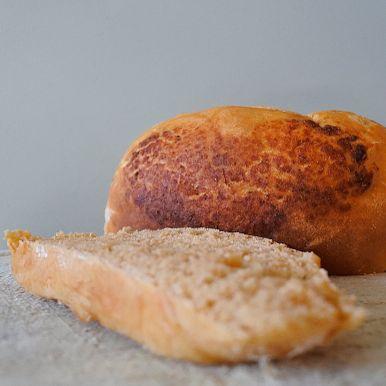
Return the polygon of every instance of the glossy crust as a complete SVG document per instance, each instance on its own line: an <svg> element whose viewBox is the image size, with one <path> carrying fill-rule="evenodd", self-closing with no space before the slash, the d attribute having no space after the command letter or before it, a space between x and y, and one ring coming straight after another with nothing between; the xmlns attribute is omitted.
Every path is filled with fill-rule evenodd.
<svg viewBox="0 0 386 386"><path fill-rule="evenodd" d="M268 108L252 107L220 107L196 113L181 115L155 126L132 144L123 158L113 178L106 209L105 232L115 232L127 225L136 229L172 227L209 227L227 231L236 231L271 238L300 250L315 251L322 259L322 264L331 274L355 274L386 271L386 130L382 125L350 112L326 111L305 115Z"/></svg>

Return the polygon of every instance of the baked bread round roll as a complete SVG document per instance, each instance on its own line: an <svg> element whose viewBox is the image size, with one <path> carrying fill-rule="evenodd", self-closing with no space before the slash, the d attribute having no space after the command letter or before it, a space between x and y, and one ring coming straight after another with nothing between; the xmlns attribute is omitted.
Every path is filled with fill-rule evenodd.
<svg viewBox="0 0 386 386"><path fill-rule="evenodd" d="M105 232L115 232L127 225L135 229L155 229L167 227L208 227L266 237L303 251L313 251L321 257L323 266L332 274L356 274L386 271L386 129L382 125L353 113L340 111L324 111L305 115L269 108L232 106L215 108L196 113L180 115L155 126L133 143L124 156L113 178L105 214Z"/></svg>

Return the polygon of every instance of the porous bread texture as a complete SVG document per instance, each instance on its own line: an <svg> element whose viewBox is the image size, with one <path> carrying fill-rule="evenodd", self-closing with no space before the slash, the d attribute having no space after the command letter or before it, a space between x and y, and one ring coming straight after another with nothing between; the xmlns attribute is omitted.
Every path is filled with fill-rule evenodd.
<svg viewBox="0 0 386 386"><path fill-rule="evenodd" d="M24 233L9 233L7 237L13 256L12 266L15 277L24 288L38 295L56 299L66 304L83 320L96 319L106 326L132 337L158 354L205 363L252 361L260 357L279 358L296 355L317 346L326 344L342 330L355 328L363 321L364 311L355 306L353 297L342 295L329 280L325 271L319 268L319 258L312 253L299 252L267 239L236 233L228 233L210 229L194 228L133 231L129 229L99 237L91 234L56 235L53 239L40 239Z"/></svg>
<svg viewBox="0 0 386 386"><path fill-rule="evenodd" d="M331 110L306 115L264 107L225 106L190 114L183 114L155 126L132 144L122 159L114 175L106 208L105 232L115 232L126 226L138 229L158 229L168 227L206 227L267 237L303 251L313 251L321 257L322 266L333 274L356 274L386 271L386 130L382 125L354 113Z"/></svg>

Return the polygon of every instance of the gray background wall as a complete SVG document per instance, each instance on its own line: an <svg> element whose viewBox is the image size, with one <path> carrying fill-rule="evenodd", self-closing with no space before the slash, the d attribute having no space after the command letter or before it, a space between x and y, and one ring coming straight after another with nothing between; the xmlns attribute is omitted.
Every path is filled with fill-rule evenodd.
<svg viewBox="0 0 386 386"><path fill-rule="evenodd" d="M386 124L386 1L299 1L182 1L0 1L0 229L24 227L38 233L49 234L58 230L71 231L102 231L104 206L112 174L127 145L140 133L155 123L176 114L224 104L267 104L303 112L332 108L352 110Z"/></svg>

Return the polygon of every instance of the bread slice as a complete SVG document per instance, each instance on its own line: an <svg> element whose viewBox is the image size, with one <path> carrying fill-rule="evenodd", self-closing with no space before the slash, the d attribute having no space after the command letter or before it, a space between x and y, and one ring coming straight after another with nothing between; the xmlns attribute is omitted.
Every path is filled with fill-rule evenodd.
<svg viewBox="0 0 386 386"><path fill-rule="evenodd" d="M354 305L353 298L341 294L329 280L326 271L319 268L319 259L314 253L303 253L264 238L201 228L168 229L135 231L128 229L98 237L93 234L59 234L48 239L33 236L24 231L8 232L6 236L12 255L12 267L15 278L25 289L37 295L63 302L83 321L97 320L103 325L137 340L155 353L202 363L232 363L242 361L253 361L261 357L278 358L295 355L328 342L340 331L357 327L363 319L364 311Z"/></svg>

